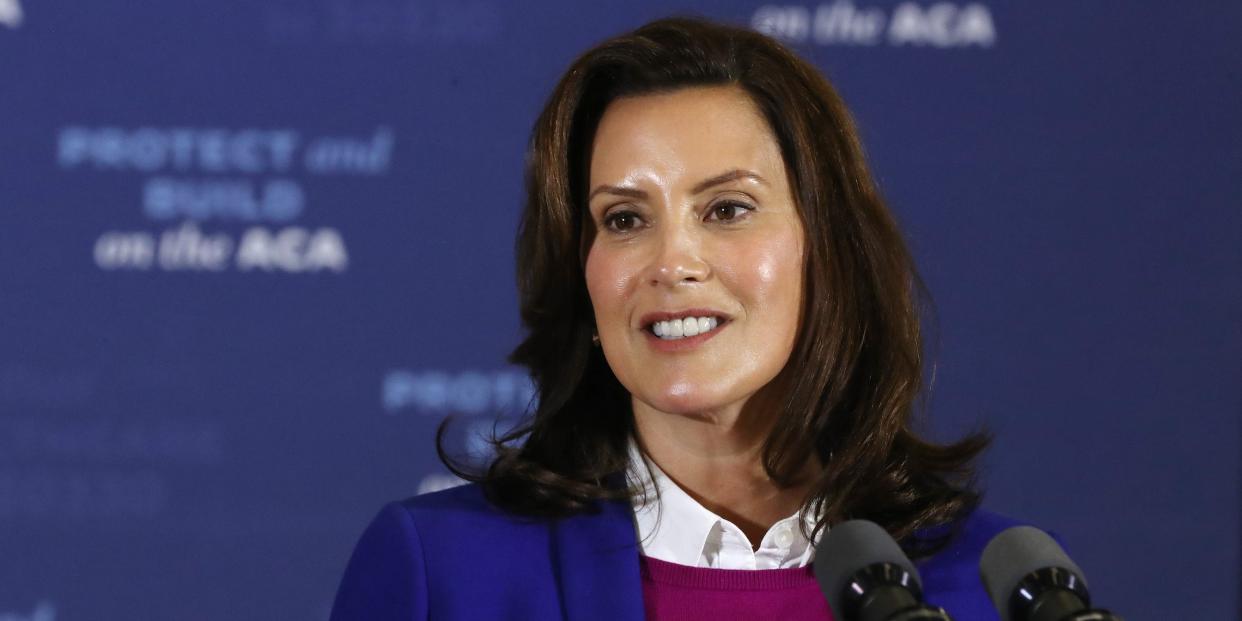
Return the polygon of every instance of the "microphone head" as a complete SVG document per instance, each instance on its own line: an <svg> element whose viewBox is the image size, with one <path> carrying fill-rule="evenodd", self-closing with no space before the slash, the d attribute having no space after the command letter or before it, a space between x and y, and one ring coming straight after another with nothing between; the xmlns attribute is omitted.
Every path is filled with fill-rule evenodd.
<svg viewBox="0 0 1242 621"><path fill-rule="evenodd" d="M1082 572L1051 536L1036 528L1028 526L1016 526L1008 529L995 536L984 549L980 562L980 574L985 587L1003 621L1011 621L1010 598L1020 582L1031 573L1042 569L1055 567L1074 573L1085 589L1086 582Z"/></svg>
<svg viewBox="0 0 1242 621"><path fill-rule="evenodd" d="M817 546L813 565L814 573L836 619L844 619L843 604L844 592L852 576L860 570L877 563L890 563L900 566L909 573L920 591L922 587L920 578L912 563L893 539L883 528L872 522L864 520L850 520L829 528Z"/></svg>

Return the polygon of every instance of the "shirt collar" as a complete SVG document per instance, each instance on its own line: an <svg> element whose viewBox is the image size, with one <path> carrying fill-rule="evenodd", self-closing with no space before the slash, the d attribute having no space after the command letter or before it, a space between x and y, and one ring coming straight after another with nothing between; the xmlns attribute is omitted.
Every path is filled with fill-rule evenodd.
<svg viewBox="0 0 1242 621"><path fill-rule="evenodd" d="M719 557L719 541L722 529L731 529L741 536L740 529L704 507L667 476L658 466L644 455L632 437L629 444L630 465L629 470L630 485L639 492L634 501L634 515L641 549L645 556L688 566L717 566L717 562L710 560ZM813 528L815 519L807 514L799 520L795 513L777 524L792 522L792 533L800 539L802 553L792 562L797 566L808 564L813 556L814 542L805 542L798 525L805 520L807 532Z"/></svg>
<svg viewBox="0 0 1242 621"><path fill-rule="evenodd" d="M698 566L708 539L720 518L697 502L676 484L653 462L645 457L632 439L630 445L630 470L635 488L641 492L635 503L634 513L641 547L646 556L684 565Z"/></svg>

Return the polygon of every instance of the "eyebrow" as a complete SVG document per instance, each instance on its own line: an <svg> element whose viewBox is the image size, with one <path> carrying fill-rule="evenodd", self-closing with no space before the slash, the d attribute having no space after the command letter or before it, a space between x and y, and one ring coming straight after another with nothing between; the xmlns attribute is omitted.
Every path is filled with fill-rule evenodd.
<svg viewBox="0 0 1242 621"><path fill-rule="evenodd" d="M754 172L742 169L734 169L709 178L692 187L691 194L698 194L715 186L743 179L751 179L767 186L767 181L761 176ZM588 197L588 202L601 193L607 193L637 199L646 199L649 195L644 191L632 188L610 185L600 185L595 188Z"/></svg>
<svg viewBox="0 0 1242 621"><path fill-rule="evenodd" d="M751 171L740 169L734 169L727 172L705 180L701 182L692 188L692 193L697 194L717 185L748 178L756 181L767 186L766 180L761 176Z"/></svg>
<svg viewBox="0 0 1242 621"><path fill-rule="evenodd" d="M595 188L588 197L588 202L594 199L595 196L602 193L606 193L638 199L646 199L649 195L644 191L632 188L610 185L602 185Z"/></svg>

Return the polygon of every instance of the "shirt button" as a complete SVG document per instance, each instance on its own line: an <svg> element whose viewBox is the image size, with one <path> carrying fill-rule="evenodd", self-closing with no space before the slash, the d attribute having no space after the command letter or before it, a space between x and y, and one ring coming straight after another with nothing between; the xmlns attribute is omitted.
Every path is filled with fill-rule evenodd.
<svg viewBox="0 0 1242 621"><path fill-rule="evenodd" d="M782 526L775 534L775 540L776 545L782 548L787 548L793 543L793 535L790 528L787 526Z"/></svg>

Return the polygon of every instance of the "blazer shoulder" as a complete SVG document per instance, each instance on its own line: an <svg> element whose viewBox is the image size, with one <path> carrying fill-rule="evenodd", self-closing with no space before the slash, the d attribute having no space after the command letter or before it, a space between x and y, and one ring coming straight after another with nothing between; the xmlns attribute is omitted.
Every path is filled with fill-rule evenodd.
<svg viewBox="0 0 1242 621"><path fill-rule="evenodd" d="M979 554L975 555L976 559L982 552L987 543L996 535L1009 528L1021 525L1029 525L1029 523L1006 515L982 509L976 509L962 519L956 529L956 535L950 545L973 551L977 550Z"/></svg>
<svg viewBox="0 0 1242 621"><path fill-rule="evenodd" d="M382 619L555 618L560 605L549 550L550 524L508 514L488 503L478 485L463 486L386 503L364 531L345 570L333 610L332 621L374 621Z"/></svg>
<svg viewBox="0 0 1242 621"><path fill-rule="evenodd" d="M594 610L602 594L624 584L622 607L640 588L635 537L628 511L617 507L587 515L552 519L515 515L490 504L479 486L471 484L388 503L363 538L376 543L359 545L366 550L355 555L339 609L358 613L333 617L333 621L396 619L559 619L576 610ZM402 571L397 580L415 593L412 602L368 588L379 576L391 583L387 573L394 567ZM384 616L356 602L395 601L400 605L386 607ZM633 614L619 618L641 618L641 606ZM616 540L625 540L631 547L619 546ZM600 618L592 612L581 618Z"/></svg>
<svg viewBox="0 0 1242 621"><path fill-rule="evenodd" d="M439 491L415 496L393 503L408 512L424 537L445 531L477 531L482 528L497 529L506 532L512 529L521 530L547 528L548 520L513 514L493 505L486 497L481 486L474 482Z"/></svg>
<svg viewBox="0 0 1242 621"><path fill-rule="evenodd" d="M479 485L472 483L440 491L411 497L391 504L405 513L418 532L425 556L439 566L460 564L459 559L489 559L493 562L505 564L516 563L521 559L538 558L541 553L545 556L553 520L517 515L499 508L488 501Z"/></svg>
<svg viewBox="0 0 1242 621"><path fill-rule="evenodd" d="M414 513L426 512L447 511L462 513L497 511L486 499L481 486L475 483L468 483L433 492L408 497L395 503Z"/></svg>
<svg viewBox="0 0 1242 621"><path fill-rule="evenodd" d="M931 568L937 571L951 567L965 569L964 564L974 571L985 547L995 535L1011 527L1029 523L1005 515L981 509L976 509L955 522L922 530L915 535L920 539L930 541L948 538L943 546L934 554L919 561L919 565Z"/></svg>
<svg viewBox="0 0 1242 621"><path fill-rule="evenodd" d="M949 537L946 543L934 554L917 562L926 598L931 603L942 606L957 618L992 620L999 618L979 578L978 564L984 549L994 536L1011 527L1029 523L1005 515L981 509L976 509L956 522L921 531L917 537L934 540Z"/></svg>
<svg viewBox="0 0 1242 621"><path fill-rule="evenodd" d="M408 513L396 503L389 503L383 507L367 527L356 544L338 588L330 618L334 621L360 621L366 619L388 619L392 618L425 619L428 615L426 591L426 565L419 533Z"/></svg>

